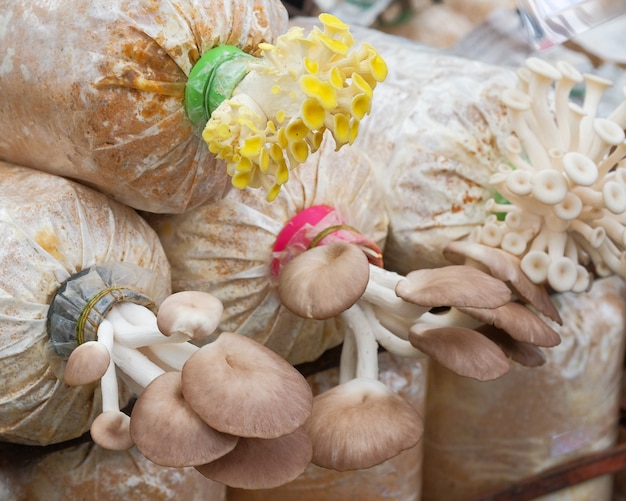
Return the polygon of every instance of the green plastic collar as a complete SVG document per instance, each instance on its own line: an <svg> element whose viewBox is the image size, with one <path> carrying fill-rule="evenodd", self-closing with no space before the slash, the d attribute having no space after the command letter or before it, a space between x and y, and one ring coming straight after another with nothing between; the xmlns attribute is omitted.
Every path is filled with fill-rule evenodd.
<svg viewBox="0 0 626 501"><path fill-rule="evenodd" d="M212 112L226 99L230 98L235 88L248 72L247 62L256 58L245 53L240 49L234 46L225 45L213 48L206 52L193 67L189 75L185 91L185 106L187 114L193 125L203 129L210 117Z"/></svg>

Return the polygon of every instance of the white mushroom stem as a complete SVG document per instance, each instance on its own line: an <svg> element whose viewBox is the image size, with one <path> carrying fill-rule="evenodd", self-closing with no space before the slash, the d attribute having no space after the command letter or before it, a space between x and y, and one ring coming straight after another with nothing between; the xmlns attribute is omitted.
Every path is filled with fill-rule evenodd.
<svg viewBox="0 0 626 501"><path fill-rule="evenodd" d="M601 100L605 90L613 85L611 81L592 74L584 74L585 86L585 95L583 105L583 109L586 115L581 121L579 135L579 147L578 151L584 152L588 151L593 134L593 126L599 104Z"/></svg>
<svg viewBox="0 0 626 501"><path fill-rule="evenodd" d="M405 357L415 357L423 354L419 350L412 346L408 340L402 339L397 336L384 327L375 314L371 306L367 305L360 306L363 310L369 323L373 328L376 341L386 350L394 355Z"/></svg>
<svg viewBox="0 0 626 501"><path fill-rule="evenodd" d="M119 392L116 371L112 356L114 341L113 325L104 319L99 326L97 331L98 339L107 349L111 357L108 368L100 380L102 403L102 408L103 412L114 411L120 411L119 402Z"/></svg>
<svg viewBox="0 0 626 501"><path fill-rule="evenodd" d="M160 367L137 350L118 343L113 345L112 357L116 366L139 387L134 390L140 389L139 393L151 383L151 382L166 371Z"/></svg>
<svg viewBox="0 0 626 501"><path fill-rule="evenodd" d="M570 136L570 127L568 105L571 91L575 84L582 81L582 75L569 63L562 61L556 63L557 70L561 73L561 79L556 83L555 92L555 111L558 128L561 135L562 144L565 149L569 148Z"/></svg>
<svg viewBox="0 0 626 501"><path fill-rule="evenodd" d="M355 339L355 333L350 329L346 329L344 337L341 351L339 371L339 384L343 384L355 378L356 376L356 367L357 357Z"/></svg>
<svg viewBox="0 0 626 501"><path fill-rule="evenodd" d="M376 306L378 306L396 315L414 320L415 320L430 309L430 307L425 307L406 302L397 296L395 292L395 288L398 282L405 277L394 272L370 264L370 278L365 291L361 299Z"/></svg>
<svg viewBox="0 0 626 501"><path fill-rule="evenodd" d="M189 342L185 342L183 343L154 344L148 347L149 351L154 354L158 361L175 370L180 371L185 363L199 348Z"/></svg>
<svg viewBox="0 0 626 501"><path fill-rule="evenodd" d="M355 374L357 378L365 378L378 379L378 344L376 340L374 332L363 311L357 303L340 314L354 335L356 350L356 369Z"/></svg>
<svg viewBox="0 0 626 501"><path fill-rule="evenodd" d="M115 341L124 345L130 348L136 348L153 345L159 343L171 343L188 341L189 337L183 334L176 334L168 337L161 333L157 327L156 322L156 317L151 311L144 307L139 305L135 305L134 312L142 312L135 318L136 323L130 323L127 319L129 309L125 306L126 316L121 313L120 309L124 303L114 305L106 315L106 319L112 322L115 335Z"/></svg>

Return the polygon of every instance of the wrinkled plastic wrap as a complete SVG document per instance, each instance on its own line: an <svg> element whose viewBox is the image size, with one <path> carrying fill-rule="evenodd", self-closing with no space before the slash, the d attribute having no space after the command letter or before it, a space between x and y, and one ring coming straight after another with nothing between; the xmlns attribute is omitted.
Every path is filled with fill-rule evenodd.
<svg viewBox="0 0 626 501"><path fill-rule="evenodd" d="M184 87L191 68L203 53L216 45L231 44L255 54L259 42L271 42L286 30L287 14L280 0L229 0L217 1L185 0L60 0L53 2L41 0L1 0L0 5L0 79L2 83L0 95L0 159L84 181L131 207L152 212L177 213L222 196L231 184L224 164L216 160L187 117L184 105Z"/></svg>
<svg viewBox="0 0 626 501"><path fill-rule="evenodd" d="M553 295L554 301L564 321L563 328L556 327L563 340L559 346L544 350L548 362L542 367L526 368L515 364L509 373L495 381L479 382L458 376L436 363L431 364L425 420L424 451L424 480L423 499L427 501L451 501L467 499L510 484L555 465L612 446L617 439L621 377L623 364L626 305L626 285L619 277L611 277L596 281L589 293L564 293ZM611 477L605 476L540 498L558 501L609 500L611 491Z"/></svg>
<svg viewBox="0 0 626 501"><path fill-rule="evenodd" d="M79 436L89 429L92 420L100 411L100 392L98 384L70 388L57 378L62 359L48 349L47 317L50 303L58 289L72 276L97 264L124 262L142 268L153 278L144 283L150 288L142 291L158 305L170 291L169 266L156 234L136 212L109 199L101 193L56 176L0 162L0 311L0 372L2 379L0 394L0 441L40 445L63 441ZM121 384L122 400L130 398L130 392Z"/></svg>
<svg viewBox="0 0 626 501"><path fill-rule="evenodd" d="M305 208L325 204L334 207L346 223L379 246L383 245L388 223L382 198L368 158L357 149L347 146L335 152L335 142L327 135L318 152L290 173L290 181L282 189L277 199L268 204L261 190L231 190L223 200L180 215L161 215L150 217L149 221L157 231L172 267L173 290L200 290L211 292L224 303L224 311L218 331L235 331L261 342L293 364L314 360L326 350L343 341L343 323L336 317L324 321L302 318L290 312L281 302L276 291L277 281L272 273L273 251L278 235L288 222Z"/></svg>
<svg viewBox="0 0 626 501"><path fill-rule="evenodd" d="M341 500L376 501L382 500L407 501L420 501L422 474L422 442L420 441L416 446L385 462L368 469L341 472L310 465L299 478L276 489L252 491L228 488L228 501L248 501L281 500L316 501ZM428 368L428 357L412 358L404 358L393 356L388 353L379 354L380 380L411 403L422 416L424 410ZM338 385L338 369L330 369L307 377L315 395Z"/></svg>
<svg viewBox="0 0 626 501"><path fill-rule="evenodd" d="M153 271L142 268L131 263L115 262L95 265L73 275L63 283L56 293L49 307L47 317L47 327L51 348L57 355L66 360L77 346L85 342L97 340L97 328L115 303L128 301L156 311L156 304L144 291L158 291L162 276Z"/></svg>
<svg viewBox="0 0 626 501"><path fill-rule="evenodd" d="M381 188L385 194L390 226L385 252L386 266L404 274L417 268L438 267L447 263L440 252L446 243L467 236L473 228L483 223L486 216L485 203L494 194L488 186L488 180L503 159L502 144L511 130L505 108L498 102L501 91L517 81L513 70L452 56L446 53L370 29L354 29L355 36L375 46L389 66L388 78L375 89L370 118L362 123L353 147L362 149L370 158L377 172Z"/></svg>
<svg viewBox="0 0 626 501"><path fill-rule="evenodd" d="M27 451L3 447L0 462L0 499L15 501L55 501L78 500L108 501L131 500L169 501L173 499L188 501L224 501L226 497L226 487L203 476L193 468L166 468L158 466L145 458L134 448L124 451L113 451L104 449L92 443L83 443L42 455L41 451Z"/></svg>

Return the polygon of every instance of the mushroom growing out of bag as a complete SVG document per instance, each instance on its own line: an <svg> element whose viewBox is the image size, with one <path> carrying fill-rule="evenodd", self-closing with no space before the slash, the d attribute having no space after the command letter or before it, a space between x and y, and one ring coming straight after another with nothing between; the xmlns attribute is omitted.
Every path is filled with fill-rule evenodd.
<svg viewBox="0 0 626 501"><path fill-rule="evenodd" d="M414 409L378 381L378 345L396 354L413 357L421 353L412 343L432 355L439 353L452 367L474 377L485 379L498 377L508 370L508 357L491 341L472 329L482 323L458 312L447 316L437 316L428 311L437 306L467 307L492 310L511 302L511 291L505 283L467 265L404 276L382 269L382 252L388 221L381 194L368 158L356 149L342 149L336 153L334 141L327 135L318 152L302 164L270 205L256 192L231 191L223 200L180 215L161 215L149 217L171 262L174 290L192 289L209 291L224 302L224 315L219 330L234 331L258 340L293 364L314 360L326 350L343 343L340 385L314 400L312 415L305 426L313 441L313 459L328 468L347 469L365 468L383 461L416 444L421 435L421 419ZM440 329L442 321L452 339L460 331L468 336L478 336L483 342L478 348L466 343L464 356L438 348L449 341L442 335L434 350L419 341L422 336L421 328ZM393 417L399 421L397 430L375 428L381 413L394 407ZM369 431L376 439L361 441L356 437L360 429L350 425L356 420L373 424ZM550 345L559 341L549 327L542 324L536 343ZM341 455L323 452L324 447L346 441ZM327 418L337 416L330 427ZM391 448L378 447L387 441Z"/></svg>
<svg viewBox="0 0 626 501"><path fill-rule="evenodd" d="M288 170L307 158L308 152L317 149L323 130L332 130L339 144L353 142L360 120L369 111L372 89L385 75L386 65L370 45L356 47L346 25L328 14L322 17L325 28L308 37L287 28L287 13L280 0L228 0L219 3L196 0L157 1L89 0L50 3L32 0L18 4L5 0L1 4L0 24L7 27L0 36L8 58L5 62L0 97L0 127L5 133L0 146L0 158L85 182L128 206L149 212L178 213L222 197L229 187L229 174L235 187L266 187L271 199L288 176Z"/></svg>
<svg viewBox="0 0 626 501"><path fill-rule="evenodd" d="M514 134L507 138L507 161L490 177L490 182L504 199L504 203L491 198L486 208L493 213L468 239L486 247L483 260L490 260L494 249L502 249L501 254L516 262L527 277L535 284L544 284L556 292L583 292L590 288L593 276L604 277L611 275L626 277L626 171L622 163L626 155L626 101L622 102L607 118L597 117L597 110L605 89L612 85L611 81L589 74L581 75L571 64L560 62L554 65L537 58L529 58L521 69L518 87L503 91L502 102L509 109ZM581 106L570 100L570 90L578 83L584 83L584 98ZM450 253L463 254L463 246L458 246Z"/></svg>
<svg viewBox="0 0 626 501"><path fill-rule="evenodd" d="M145 306L157 305L170 291L169 266L156 234L134 211L111 200L96 191L59 177L6 163L0 163L0 230L2 237L0 268L0 341L3 385L0 403L0 437L5 441L25 444L44 445L72 439L86 432L100 410L100 394L97 384L91 383L79 386L68 386L63 381L64 356L59 353L69 354L68 346L62 338L56 346L49 338L48 322L51 311L50 305L57 291L64 287L69 296L73 277L90 275L93 269L106 269L104 274L117 289L109 291L109 295L134 301ZM114 404L124 406L131 396L131 390L121 383ZM103 365L101 350L95 357L101 373ZM75 374L80 383L95 377ZM88 326L92 317L84 316L81 321ZM77 314L71 302L64 305Z"/></svg>
<svg viewBox="0 0 626 501"><path fill-rule="evenodd" d="M260 344L240 335L223 333L216 341L200 349L189 342L213 333L222 316L221 301L204 292L182 292L170 294L170 268L156 234L137 213L100 193L69 180L23 167L0 163L0 230L3 240L0 281L3 292L0 328L3 383L1 403L2 440L29 445L46 445L71 440L90 430L92 439L104 448L123 451L136 443L140 451L157 463L176 467L205 465L236 449L239 439L232 431L248 437L259 437L258 431L220 430L238 414L207 423L196 411L205 397L185 388L202 383L203 389L240 387L240 391L231 393L231 410L244 404L256 406L248 417L252 425L260 421L266 426L277 421L270 438L279 440L299 430L309 416L312 403L311 390L302 376L288 363ZM190 423L177 435L168 434L167 425L181 427L167 419L159 428L154 402L162 402L168 392L159 387L163 376L183 380L169 392L168 411L188 416ZM220 358L223 366L235 361L248 368L248 379L242 380L240 372L223 373L217 379ZM271 377L280 368L285 391L277 395L257 390L277 381ZM302 446L293 456L281 455L303 470L311 459ZM121 410L134 393L140 394L136 404L138 414L134 420ZM273 472L272 482L287 482L300 472L292 470ZM181 450L185 440L194 442L201 451ZM213 353L213 363L206 365L206 355ZM255 380L256 393L246 381ZM275 486L267 481L261 487ZM155 444L162 446L155 454Z"/></svg>

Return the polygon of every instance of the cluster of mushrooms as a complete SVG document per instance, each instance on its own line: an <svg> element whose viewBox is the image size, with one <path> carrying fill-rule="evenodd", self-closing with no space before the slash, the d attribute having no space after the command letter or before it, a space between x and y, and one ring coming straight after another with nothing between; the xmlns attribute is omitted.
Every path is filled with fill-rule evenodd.
<svg viewBox="0 0 626 501"><path fill-rule="evenodd" d="M63 381L70 386L87 385L99 381L102 395L102 411L91 424L90 433L95 443L109 450L125 450L135 445L144 456L158 465L172 467L194 466L207 477L228 485L247 488L270 487L284 483L298 476L310 462L312 451L311 441L303 427L311 413L312 399L311 390L303 376L282 358L255 341L234 333L221 333L215 341L200 348L190 342L200 341L213 333L217 326L223 309L220 301L209 293L186 291L169 295L154 314L150 307L133 301L131 294L103 304L91 300L76 321L99 310L96 338L79 343L71 352L64 367ZM129 417L119 407L118 376L139 395Z"/></svg>
<svg viewBox="0 0 626 501"><path fill-rule="evenodd" d="M339 385L314 398L305 378L291 364L258 342L236 333L222 332L215 337L224 306L208 292L177 291L156 308L123 299L108 305L100 314L94 339L83 340L69 353L63 380L70 386L100 381L103 411L90 427L93 440L105 448L124 449L135 445L149 459L162 466L193 466L208 477L231 486L260 489L281 485L299 476L310 463L340 471L373 467L418 443L424 429L420 414L408 402L378 380L378 353L381 347L395 355L410 357L426 354L456 373L483 381L500 377L509 370L511 359L528 366L541 365L546 359L539 348L555 346L561 341L551 322L561 323L546 286L558 291L586 291L592 274L624 273L626 178L619 162L625 153L626 104L623 104L607 119L594 118L606 80L584 75L587 90L582 108L568 102L572 86L584 78L566 63L557 68L532 57L520 73L520 87L502 94L516 132L507 140L508 163L490 181L508 203L490 201L489 208L495 213L468 240L449 243L443 251L452 265L436 269L415 270L404 276L382 268L382 251L345 221L310 226L311 234L294 231L293 225L279 237L271 269L281 303L297 316L318 321L339 316L346 327L339 368ZM255 107L247 97L257 80L252 79L224 105L237 128L220 123L218 112L204 131L230 146L210 146L215 154L221 151L240 187L261 185L275 198L286 177L286 160L275 149L284 149L301 162L299 140L308 151L318 141L307 136L313 130L342 128L339 117L357 121L368 109L374 82L384 79L384 64L366 47L361 58L342 60L351 42L347 27L330 16L323 17L325 32L313 32L317 42L304 41L297 30L273 47L260 47L270 61L282 43L296 43L308 50L332 51L326 59L328 68L319 67L304 57L306 74L298 78L300 90L309 96L302 109L278 114L292 117L281 131L259 128L240 110ZM117 374L139 395L130 417L119 410ZM321 110L347 106L353 118L335 115L335 123L327 123ZM358 89L351 102L339 97L347 77ZM556 80L554 119L549 108L550 88ZM256 133L233 141L232 130ZM361 64L373 80L369 82L359 74ZM268 92L280 96L284 89L278 84ZM310 207L326 215L333 207Z"/></svg>
<svg viewBox="0 0 626 501"><path fill-rule="evenodd" d="M262 53L260 58L251 58L242 53L245 76L234 82L232 97L223 100L211 113L202 135L212 153L225 161L234 186L238 188L264 188L269 201L275 199L282 185L288 181L290 169L306 160L311 152L317 151L325 131L331 133L339 148L354 141L358 133L359 122L370 112L373 88L387 77L387 67L383 59L371 45L365 43L357 47L347 25L332 15L325 13L318 16L324 30L315 27L306 35L301 27L293 27L278 38L275 45L263 43L258 46ZM228 56L225 60L228 64L232 58ZM225 68L226 75L233 69Z"/></svg>
<svg viewBox="0 0 626 501"><path fill-rule="evenodd" d="M626 149L624 129L626 125L626 101L622 102L607 118L597 117L598 106L606 89L612 85L612 81L590 74L581 75L571 64L562 61L554 65L537 58L529 58L518 71L519 85L504 92L501 98L510 115L514 133L506 141L506 161L490 179L490 183L506 201L489 200L488 209L495 213L470 237L474 241L490 248L499 248L519 262L524 273L533 283L546 285L558 292L568 291L581 292L589 289L593 275L601 277L616 274L626 278L626 171L623 165ZM570 99L572 88L584 83L584 100L581 107Z"/></svg>

